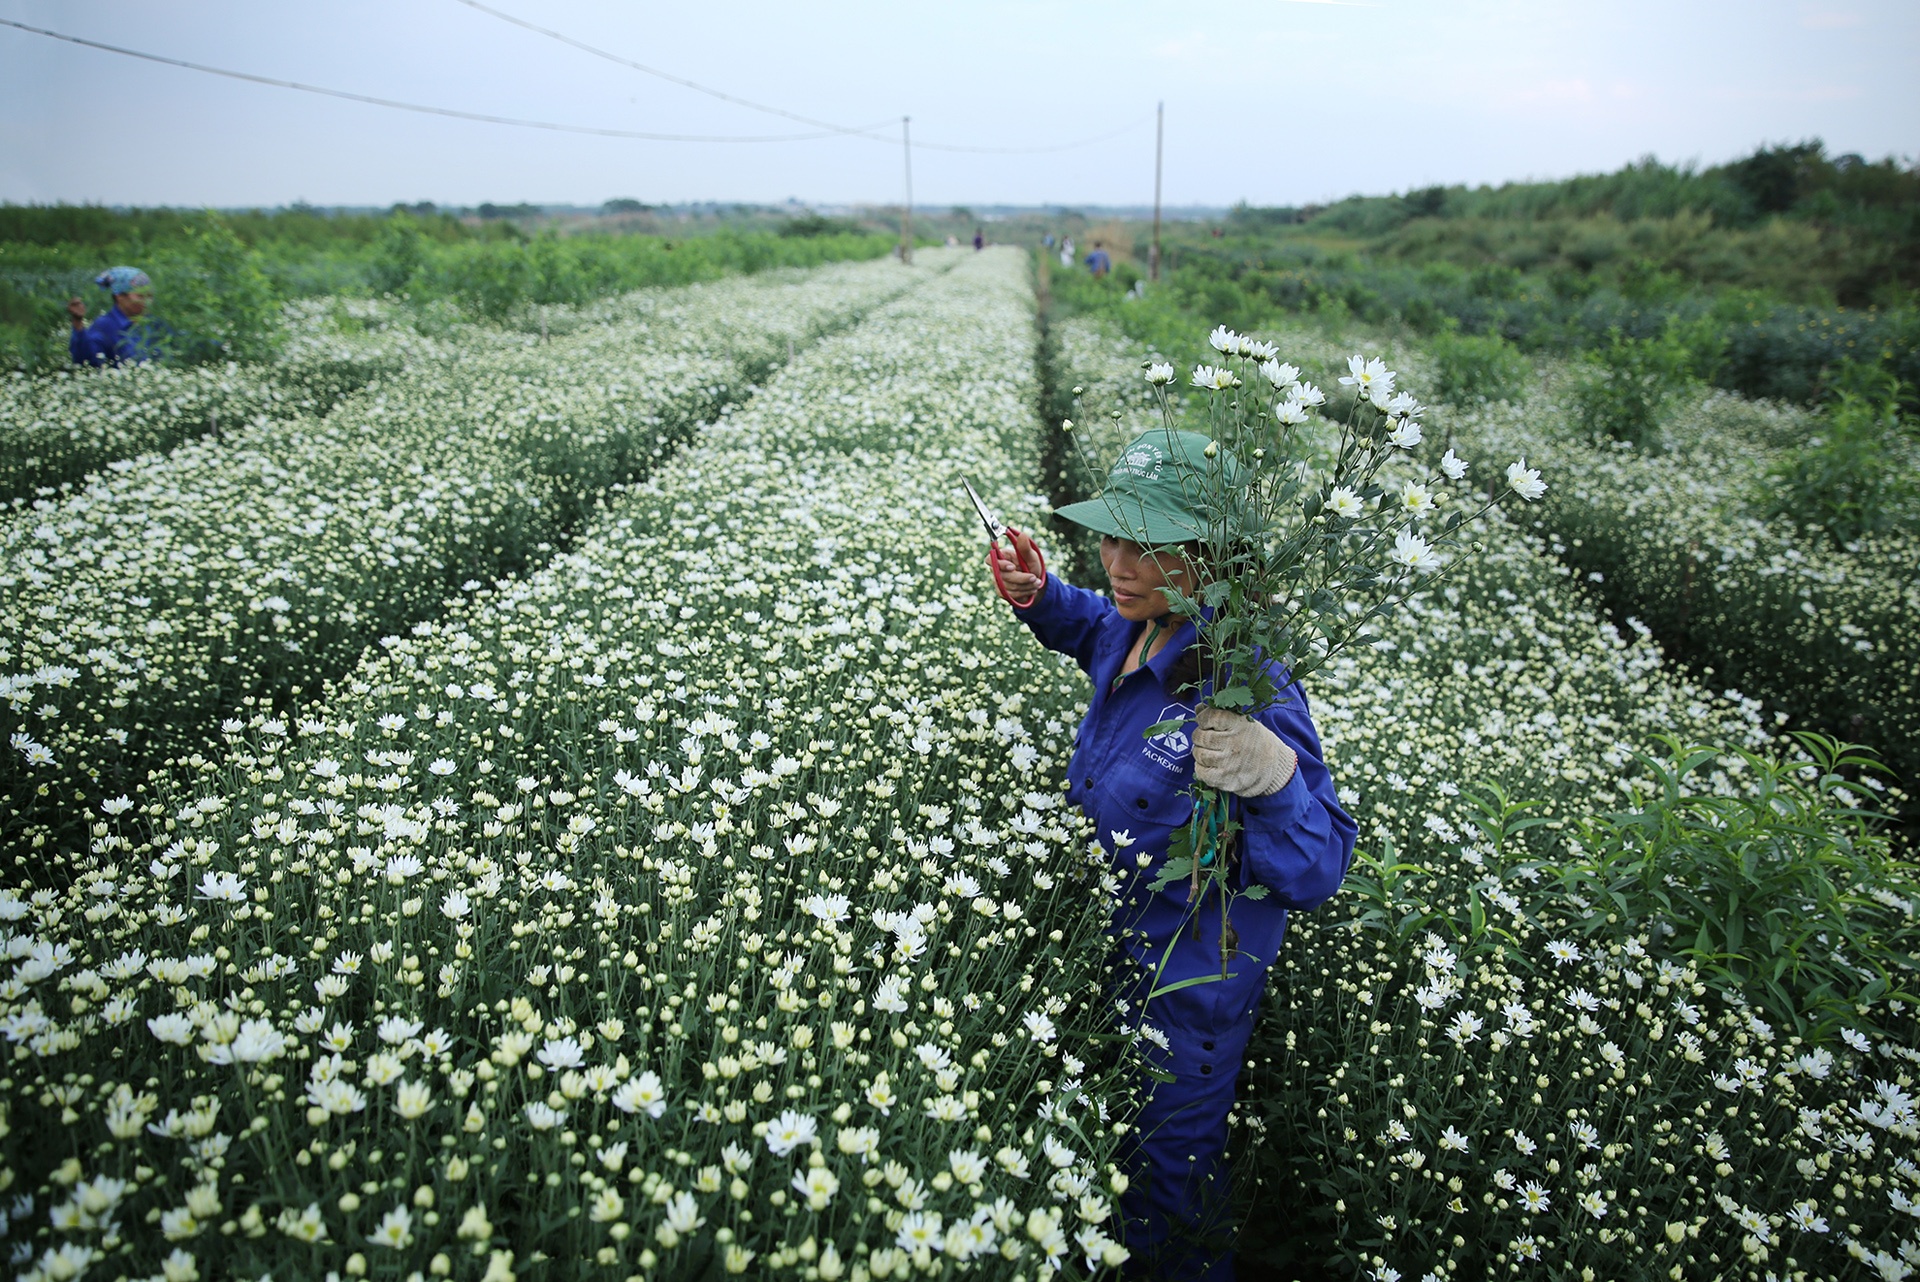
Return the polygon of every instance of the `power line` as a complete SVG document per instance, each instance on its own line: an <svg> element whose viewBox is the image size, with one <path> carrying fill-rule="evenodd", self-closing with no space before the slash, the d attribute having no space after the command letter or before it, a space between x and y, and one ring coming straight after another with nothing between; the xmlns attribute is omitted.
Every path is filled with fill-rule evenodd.
<svg viewBox="0 0 1920 1282"><path fill-rule="evenodd" d="M663 142L758 143L808 141L862 131L836 128L805 134L748 136L726 135L673 134L594 127L487 114L402 101L243 72L127 48L0 18L0 25L65 42L146 61L228 78L416 113L477 122L568 133Z"/></svg>
<svg viewBox="0 0 1920 1282"><path fill-rule="evenodd" d="M455 0L458 3L499 20L571 46L596 57L656 77L729 103L841 134L891 144L893 138L872 132L879 126L856 127L840 125L750 100L627 58L565 34L525 20L475 0ZM1143 125L1152 116L1146 116L1103 134L1059 144L1009 147L950 144L923 141L913 145L921 149L974 154L1043 154L1080 148L1117 137Z"/></svg>
<svg viewBox="0 0 1920 1282"><path fill-rule="evenodd" d="M835 133L868 136L874 126L850 127L812 118L777 107L755 102L627 58L473 0L455 0L460 4L502 21L568 45L591 55L724 101L753 110L785 118Z"/></svg>

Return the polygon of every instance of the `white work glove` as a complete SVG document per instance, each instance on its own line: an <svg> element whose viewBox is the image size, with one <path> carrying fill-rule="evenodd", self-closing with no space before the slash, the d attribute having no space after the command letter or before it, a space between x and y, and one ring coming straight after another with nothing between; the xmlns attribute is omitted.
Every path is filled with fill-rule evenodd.
<svg viewBox="0 0 1920 1282"><path fill-rule="evenodd" d="M1286 785L1297 768L1297 755L1274 732L1250 717L1213 707L1202 707L1197 713L1197 726L1192 745L1195 780L1223 791L1249 798L1271 795Z"/></svg>

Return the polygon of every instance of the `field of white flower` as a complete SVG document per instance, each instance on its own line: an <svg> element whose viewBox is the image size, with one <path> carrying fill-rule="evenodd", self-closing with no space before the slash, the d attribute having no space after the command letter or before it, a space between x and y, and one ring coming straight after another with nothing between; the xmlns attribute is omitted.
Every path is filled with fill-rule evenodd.
<svg viewBox="0 0 1920 1282"><path fill-rule="evenodd" d="M230 429L301 413L294 392L257 368L231 365L190 367L134 366L34 377L16 373L0 383L0 497L20 507L40 489L61 486L113 461L151 450L165 450L218 424Z"/></svg>
<svg viewBox="0 0 1920 1282"><path fill-rule="evenodd" d="M1840 939L1892 946L1897 991L1913 992L1912 921L1920 883L1887 858L1885 838L1857 820L1872 791L1767 734L1754 702L1708 693L1666 664L1643 628L1626 637L1597 617L1565 566L1522 527L1490 520L1478 531L1487 553L1421 599L1378 638L1317 675L1309 692L1343 799L1360 821L1362 856L1340 900L1293 926L1242 1081L1240 1161L1252 1252L1309 1272L1329 1257L1374 1278L1472 1278L1537 1271L1564 1277L1846 1277L1869 1261L1885 1277L1905 1277L1920 1253L1908 1209L1920 1195L1912 1018L1879 981L1878 956L1846 957L1837 994L1793 973L1798 948L1842 960ZM1088 420L1120 439L1152 420L1136 389L1141 353L1091 321L1057 324L1061 382L1081 386ZM1732 946L1752 963L1686 956L1689 889L1738 897L1773 930ZM1642 840L1670 912L1647 912L1650 895L1593 871ZM1338 357L1323 337L1283 333L1284 353L1308 367ZM1655 734L1716 746L1694 765L1661 762ZM1718 881L1699 855L1720 841L1732 859ZM1844 889L1830 915L1812 888L1816 876ZM1644 817L1617 828L1593 817L1631 805ZM1513 438L1460 433L1462 441L1508 452ZM1758 973L1783 984L1787 1018L1778 1013ZM1736 903L1711 905L1723 920L1746 919ZM1805 919L1803 937L1776 923Z"/></svg>
<svg viewBox="0 0 1920 1282"><path fill-rule="evenodd" d="M1135 1080L1102 993L1110 876L1057 787L1086 694L1078 670L1039 650L988 589L962 474L1004 513L1040 518L1063 435L1041 419L1034 304L1019 256L995 250L753 278L530 312L507 330L373 304L313 303L258 384L339 398L328 415L284 415L129 460L0 521L0 655L12 735L0 987L0 1238L21 1278L407 1278L1080 1276L1121 1264L1118 1166ZM1484 483L1521 447L1570 501L1539 530L1492 513L1472 531L1485 549L1313 677L1309 696L1364 851L1342 896L1289 932L1234 1118L1250 1262L1372 1278L1907 1278L1920 1263L1920 1057L1912 1022L1919 881L1891 860L1859 768L1668 665L1647 629L1607 624L1576 577L1566 512L1661 521L1739 483L1704 452L1651 460L1576 447L1538 427L1541 405L1434 418ZM1154 420L1135 348L1089 320L1054 324L1046 356L1097 457ZM1320 335L1284 333L1285 354L1327 385L1346 353ZM1699 435L1759 430L1770 411L1714 401ZM131 379L93 386L102 423Z"/></svg>
<svg viewBox="0 0 1920 1282"><path fill-rule="evenodd" d="M1721 392L1690 399L1664 425L1669 452L1653 455L1622 445L1596 447L1553 425L1563 422L1558 378L1548 378L1520 405L1499 405L1459 417L1455 430L1483 448L1523 450L1568 480L1556 505L1530 516L1562 561L1591 576L1611 609L1641 619L1663 643L1695 665L1712 668L1715 685L1736 688L1790 715L1792 725L1820 727L1875 746L1901 778L1912 781L1920 763L1920 642L1912 625L1920 615L1920 537L1895 530L1861 536L1837 547L1825 530L1757 512L1772 485L1768 473L1792 444L1820 431L1820 423L1803 411L1755 404Z"/></svg>
<svg viewBox="0 0 1920 1282"><path fill-rule="evenodd" d="M166 756L213 744L218 719L250 697L274 702L340 674L372 640L431 616L444 598L546 556L612 484L644 473L793 349L852 320L904 285L903 275L868 262L648 293L598 309L594 321L549 344L524 336L480 341L477 355L427 361L342 403L323 419L263 423L114 466L79 491L0 520L0 668L9 750L0 771L9 799L3 826L17 859L31 863L76 805L125 792Z"/></svg>
<svg viewBox="0 0 1920 1282"><path fill-rule="evenodd" d="M1005 510L1021 510L1039 459L1032 301L1016 254L978 254L806 352L650 480L617 494L568 553L397 638L299 715L235 722L225 752L185 763L125 804L111 802L70 886L0 897L14 976L0 992L13 1058L5 1069L7 1226L24 1277L64 1277L83 1264L134 1276L692 1276L721 1272L863 1279L965 1268L992 1276L1075 1275L1117 1260L1114 1156L1126 1103L1098 999L1108 891L1051 784L1069 749L1081 680L1032 648L980 583L978 537L956 483L963 472Z"/></svg>

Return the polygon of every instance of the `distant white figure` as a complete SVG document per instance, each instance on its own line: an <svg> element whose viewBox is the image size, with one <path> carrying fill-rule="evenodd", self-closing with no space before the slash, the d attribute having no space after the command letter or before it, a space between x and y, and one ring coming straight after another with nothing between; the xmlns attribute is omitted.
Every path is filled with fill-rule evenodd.
<svg viewBox="0 0 1920 1282"><path fill-rule="evenodd" d="M1075 244L1070 236L1063 239L1060 255L1060 260L1063 267L1072 268L1075 264Z"/></svg>

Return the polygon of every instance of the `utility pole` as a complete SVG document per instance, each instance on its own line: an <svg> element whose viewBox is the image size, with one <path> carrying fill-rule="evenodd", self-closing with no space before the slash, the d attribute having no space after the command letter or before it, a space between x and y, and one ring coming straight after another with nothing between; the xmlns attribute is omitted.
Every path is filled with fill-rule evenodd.
<svg viewBox="0 0 1920 1282"><path fill-rule="evenodd" d="M910 116L902 116L903 155L905 170L906 196L905 214L903 221L900 251L902 262L909 265L912 260L912 235L911 228L912 204L910 129Z"/></svg>
<svg viewBox="0 0 1920 1282"><path fill-rule="evenodd" d="M1161 245L1161 217L1164 104L1163 100L1157 107L1156 130L1156 157L1153 229L1149 265L1149 280L1158 282L1160 275Z"/></svg>

